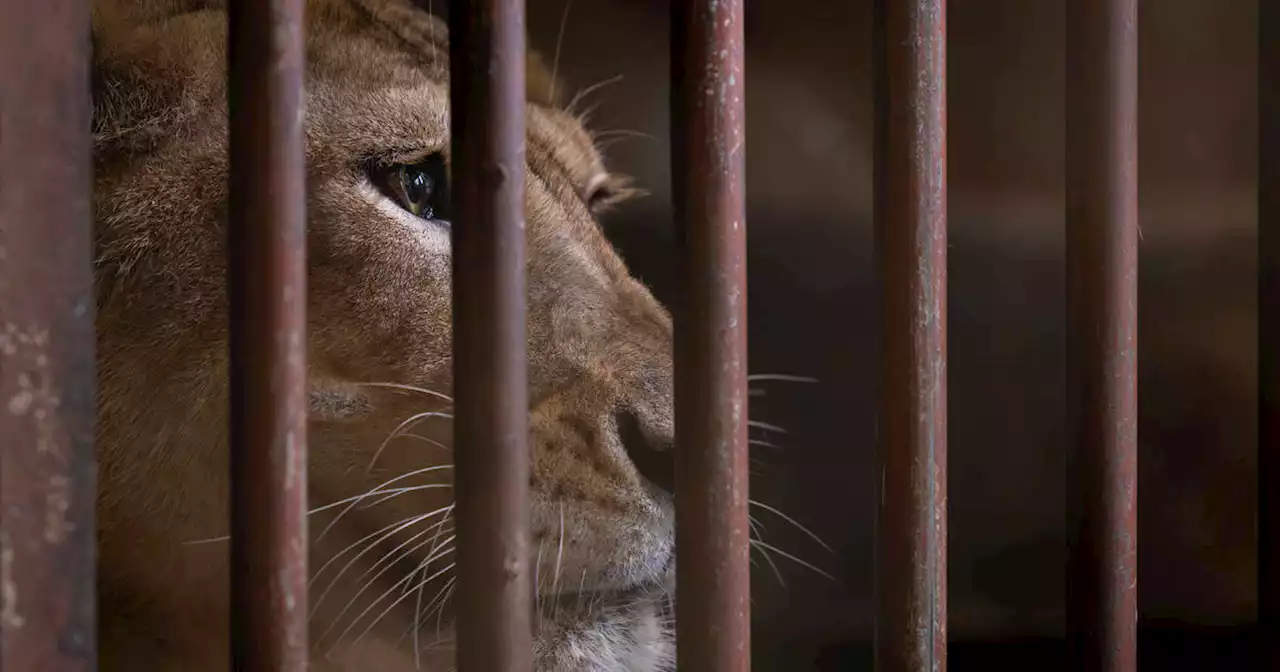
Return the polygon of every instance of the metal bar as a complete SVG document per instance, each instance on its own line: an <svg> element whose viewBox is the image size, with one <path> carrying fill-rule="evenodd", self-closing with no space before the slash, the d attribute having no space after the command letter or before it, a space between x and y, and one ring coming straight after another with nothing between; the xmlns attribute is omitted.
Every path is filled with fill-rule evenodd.
<svg viewBox="0 0 1280 672"><path fill-rule="evenodd" d="M1137 0L1078 0L1067 4L1066 139L1067 307L1067 420L1072 439L1068 462L1068 633L1074 670L1125 672L1136 670L1137 572L1137 238Z"/></svg>
<svg viewBox="0 0 1280 672"><path fill-rule="evenodd" d="M946 57L946 0L876 0L874 12L875 78L875 230L880 296L882 370L877 461L876 577L875 668L882 672L946 670L947 612L947 363L946 352L947 294Z"/></svg>
<svg viewBox="0 0 1280 672"><path fill-rule="evenodd" d="M681 235L684 287L675 325L675 365L677 548L677 653L679 669L706 672L744 672L750 669L750 612L748 506L746 223L744 193L744 145L745 141L743 9L741 0L700 0L672 3L672 168L676 218Z"/></svg>
<svg viewBox="0 0 1280 672"><path fill-rule="evenodd" d="M1259 0L1259 30L1258 90L1259 98L1258 188L1259 286L1259 419L1258 488L1259 506L1258 573L1260 640L1263 644L1265 660L1259 669L1280 670L1280 353L1276 350L1280 339L1280 5L1272 0Z"/></svg>
<svg viewBox="0 0 1280 672"><path fill-rule="evenodd" d="M529 478L525 234L525 3L521 0L479 0L454 6L450 12L453 187L459 225L453 229L453 279L455 431L455 487L457 530L457 669L461 672L524 672L532 669L532 589L529 561Z"/></svg>
<svg viewBox="0 0 1280 672"><path fill-rule="evenodd" d="M92 285L90 42L90 4L83 0L51 0L33 5L19 0L0 0L0 400L0 612L0 669L63 672L96 669L95 477L94 456L95 369L94 300Z"/></svg>
<svg viewBox="0 0 1280 672"><path fill-rule="evenodd" d="M302 121L304 62L304 0L234 0L229 3L228 92L230 123L230 197L228 248L228 285L230 305L230 351L232 511L231 563L233 668L240 671L303 671L308 667L306 485L307 481L306 224L304 136Z"/></svg>

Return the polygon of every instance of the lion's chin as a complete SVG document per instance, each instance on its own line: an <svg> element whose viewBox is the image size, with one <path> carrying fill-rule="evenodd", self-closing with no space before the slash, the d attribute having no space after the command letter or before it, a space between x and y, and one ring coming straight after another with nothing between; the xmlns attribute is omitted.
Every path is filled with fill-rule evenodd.
<svg viewBox="0 0 1280 672"><path fill-rule="evenodd" d="M621 591L568 594L540 600L538 616L535 620L535 669L539 672L669 672L675 665L674 619L666 585L655 583ZM449 622L431 619L420 624L419 637L405 637L399 640L368 638L356 645L318 657L315 669L324 672L369 672L373 670L393 670L409 672L443 672L454 667L454 632Z"/></svg>
<svg viewBox="0 0 1280 672"><path fill-rule="evenodd" d="M571 594L541 601L535 643L536 669L542 672L659 672L674 669L674 637L668 592L659 583L616 592Z"/></svg>

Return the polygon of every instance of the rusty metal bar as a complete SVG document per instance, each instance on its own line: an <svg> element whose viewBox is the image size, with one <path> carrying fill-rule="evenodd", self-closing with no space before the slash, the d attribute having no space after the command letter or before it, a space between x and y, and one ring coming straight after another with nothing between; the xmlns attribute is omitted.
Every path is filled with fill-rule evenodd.
<svg viewBox="0 0 1280 672"><path fill-rule="evenodd" d="M228 239L228 289L230 312L230 377L232 650L234 670L303 672L308 666L306 487L307 483L306 220L303 108L304 48L304 0L234 0L229 3L228 74L230 189Z"/></svg>
<svg viewBox="0 0 1280 672"><path fill-rule="evenodd" d="M90 43L89 3L84 0L49 0L35 5L17 0L0 1L0 517L0 669L63 672L96 669L94 487L95 338L92 281Z"/></svg>
<svg viewBox="0 0 1280 672"><path fill-rule="evenodd" d="M1258 91L1259 97L1258 189L1259 285L1259 443L1258 464L1259 530L1258 545L1259 632L1266 663L1258 669L1280 670L1280 349L1280 243L1280 5L1271 0L1259 0L1259 29Z"/></svg>
<svg viewBox="0 0 1280 672"><path fill-rule="evenodd" d="M742 0L699 0L672 3L671 105L673 194L682 250L684 289L675 323L676 496L677 508L677 653L679 669L712 672L744 672L750 669L750 630L748 504L746 226L744 192L744 41Z"/></svg>
<svg viewBox="0 0 1280 672"><path fill-rule="evenodd" d="M1137 0L1078 0L1067 4L1066 139L1067 309L1067 420L1071 438L1068 465L1068 629L1074 670L1130 672L1136 669L1137 574L1137 241Z"/></svg>
<svg viewBox="0 0 1280 672"><path fill-rule="evenodd" d="M880 299L882 368L877 465L875 668L882 672L946 670L947 586L947 371L946 344L947 303L946 48L946 0L877 0L874 5L875 93L875 229Z"/></svg>
<svg viewBox="0 0 1280 672"><path fill-rule="evenodd" d="M453 193L459 226L453 228L454 393L455 397L455 489L457 524L457 669L461 672L526 672L532 669L532 590L529 560L529 476L524 193L525 189L525 4L523 0L479 0L454 6L450 11Z"/></svg>

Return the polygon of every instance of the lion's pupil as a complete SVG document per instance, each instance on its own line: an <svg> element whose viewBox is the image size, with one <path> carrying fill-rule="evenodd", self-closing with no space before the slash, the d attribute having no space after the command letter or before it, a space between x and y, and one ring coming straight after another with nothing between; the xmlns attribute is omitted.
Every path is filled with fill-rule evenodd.
<svg viewBox="0 0 1280 672"><path fill-rule="evenodd" d="M426 218L430 218L434 215L430 206L430 201L434 187L434 181L421 167L411 166L405 168L403 183L406 198L411 209L416 215Z"/></svg>
<svg viewBox="0 0 1280 672"><path fill-rule="evenodd" d="M370 181L405 210L438 226L450 226L450 203L448 167L443 156L437 152L418 162L410 164L406 163L387 166L370 166L368 176Z"/></svg>

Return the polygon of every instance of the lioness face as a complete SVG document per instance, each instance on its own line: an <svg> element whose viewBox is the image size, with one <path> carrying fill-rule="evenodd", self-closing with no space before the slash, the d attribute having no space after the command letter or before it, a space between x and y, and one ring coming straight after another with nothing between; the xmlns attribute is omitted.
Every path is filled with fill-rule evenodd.
<svg viewBox="0 0 1280 672"><path fill-rule="evenodd" d="M468 226L448 205L449 112L445 26L404 3L330 0L309 6L307 101L311 435L312 643L317 669L448 669L452 571L450 228ZM95 25L96 134L101 425L100 561L106 662L136 670L225 666L228 474L224 248L226 197L225 15L221 12L147 8L137 14L102 11ZM539 599L537 652L540 670L661 670L671 655L662 609L673 563L673 514L666 482L672 429L670 321L665 311L629 273L598 228L592 211L617 192L588 134L573 115L541 102L549 82L533 66L529 80L526 207L533 538Z"/></svg>

